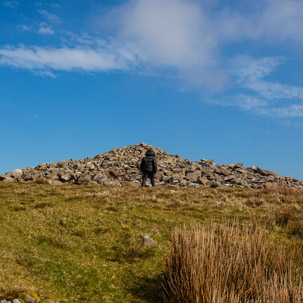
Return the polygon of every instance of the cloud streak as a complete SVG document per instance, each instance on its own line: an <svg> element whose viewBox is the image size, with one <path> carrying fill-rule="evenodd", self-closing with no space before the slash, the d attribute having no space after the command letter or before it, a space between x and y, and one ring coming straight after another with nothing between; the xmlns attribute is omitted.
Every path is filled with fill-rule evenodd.
<svg viewBox="0 0 303 303"><path fill-rule="evenodd" d="M214 98L207 98L207 102L219 105L237 107L245 111L249 111L258 115L263 115L281 118L298 118L303 117L303 87L283 84L271 81L267 79L278 67L286 61L280 57L254 59L247 57L241 57L232 61L233 71L232 69L233 79L233 85L221 95Z"/></svg>
<svg viewBox="0 0 303 303"><path fill-rule="evenodd" d="M242 65L242 67L235 70L235 72L237 79L237 84L241 87L252 91L256 93L260 96L264 98L269 100L288 99L293 99L295 98L303 100L303 87L298 87L290 85L281 84L269 81L263 79L268 75L272 74L279 65L283 64L285 60L279 57L267 57L262 59L254 60L250 58L242 58L238 59L238 65Z"/></svg>
<svg viewBox="0 0 303 303"><path fill-rule="evenodd" d="M10 8L17 8L19 6L19 2L17 1L9 1L7 0L3 2L3 6Z"/></svg>
<svg viewBox="0 0 303 303"><path fill-rule="evenodd" d="M49 26L46 24L42 22L42 24L41 22L38 30L38 33L42 34L53 35L55 33L53 29Z"/></svg>
<svg viewBox="0 0 303 303"><path fill-rule="evenodd" d="M129 69L135 59L133 55L124 51L112 53L106 48L94 50L94 49L78 47L72 48L63 47L61 48L52 48L32 47L30 48L23 46L17 47L7 47L0 50L0 64L12 66L18 68L23 68L33 70L48 70L71 71L100 72L104 72L112 70L124 70Z"/></svg>
<svg viewBox="0 0 303 303"><path fill-rule="evenodd" d="M51 22L56 23L60 22L60 18L56 15L48 12L49 11L43 10L38 10L39 13L46 19Z"/></svg>

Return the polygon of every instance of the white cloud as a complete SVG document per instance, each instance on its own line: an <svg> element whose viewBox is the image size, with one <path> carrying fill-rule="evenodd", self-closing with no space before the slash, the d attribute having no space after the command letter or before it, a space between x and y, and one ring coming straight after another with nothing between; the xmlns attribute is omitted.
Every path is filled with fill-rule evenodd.
<svg viewBox="0 0 303 303"><path fill-rule="evenodd" d="M214 12L213 21L214 19L214 25L217 29L217 33L224 42L230 42L253 39L267 43L276 44L280 43L286 40L303 43L303 37L301 29L303 28L303 2L300 0L266 0L264 1L256 1L255 4L258 4L256 9L250 6L252 5L247 5L247 11L244 12L239 10L226 8L218 12Z"/></svg>
<svg viewBox="0 0 303 303"><path fill-rule="evenodd" d="M120 15L121 28L118 34L120 39L132 42L142 49L142 53L156 64L177 66L180 67L191 65L209 65L209 61L212 51L216 45L216 39L211 31L211 26L201 7L193 2L181 0L155 0L151 1L133 0L125 7Z"/></svg>
<svg viewBox="0 0 303 303"><path fill-rule="evenodd" d="M300 47L303 40L302 30L303 26L303 0L268 0L252 2L246 1L249 5L247 10L243 5L241 9L234 5L232 9L224 2L225 8L220 8L217 0L198 1L194 0L130 0L124 4L107 11L106 15L97 15L98 22L93 34L79 35L71 33L60 38L65 47L28 47L24 46L14 47L10 46L0 48L0 64L29 69L37 73L53 76L56 70L72 71L99 72L114 70L142 69L155 71L162 75L169 73L189 87L207 88L209 92L224 90L220 99L208 98L209 102L218 103L228 106L234 106L261 114L281 116L300 116L301 103L303 98L303 89L299 86L283 84L273 80L272 74L287 59L275 56L255 59L241 56L241 49L248 53L253 42L263 46L277 46L291 42ZM60 22L59 17L41 8L38 12L51 24ZM54 34L53 28L45 23L40 23L39 34ZM223 55L227 47L232 55ZM238 43L247 47L238 48Z"/></svg>
<svg viewBox="0 0 303 303"><path fill-rule="evenodd" d="M268 57L260 59L254 60L250 58L246 57L241 57L233 62L237 61L239 62L232 64L236 66L234 72L237 78L237 82L238 86L243 88L248 89L256 93L260 96L268 100L287 99L303 99L303 87L298 87L290 85L282 84L263 79L267 76L273 73L278 66L285 62L284 58L276 57Z"/></svg>
<svg viewBox="0 0 303 303"><path fill-rule="evenodd" d="M54 79L57 78L57 75L50 71L46 70L34 70L33 73L39 76L49 77Z"/></svg>
<svg viewBox="0 0 303 303"><path fill-rule="evenodd" d="M23 46L17 47L7 47L0 49L0 64L5 65L9 65L18 68L22 68L29 69L34 71L53 70L70 71L101 72L113 70L122 70L129 69L136 60L132 53L129 53L124 50L120 51L117 49L115 53L112 53L110 49L105 47L103 48L96 49L81 47L69 48L65 47L56 49L57 48L52 48L32 47L30 48Z"/></svg>
<svg viewBox="0 0 303 303"><path fill-rule="evenodd" d="M43 34L53 35L54 34L54 30L46 24L45 23L41 23L39 29L38 28L38 33Z"/></svg>
<svg viewBox="0 0 303 303"><path fill-rule="evenodd" d="M104 18L100 21L102 28L106 28L115 29L115 38L119 43L124 44L133 45L143 64L150 66L171 69L176 76L177 75L189 84L196 86L203 86L214 90L222 88L226 80L227 74L218 67L218 58L217 39L212 22L206 14L202 6L198 3L194 1L178 0L131 0L127 4L113 10Z"/></svg>
<svg viewBox="0 0 303 303"><path fill-rule="evenodd" d="M132 48L133 56L137 56L139 65L151 66L161 68L171 69L175 75L192 85L203 86L215 91L223 88L230 74L223 65L220 50L222 44L258 36L273 32L271 30L281 18L285 24L293 24L292 27L297 28L301 23L303 11L298 9L303 5L297 0L290 0L285 13L278 13L285 5L282 0L266 0L260 13L255 11L250 15L236 10L220 10L208 0L204 8L199 2L184 0L130 0L125 4L113 9L105 16L99 16L100 22L115 30L110 32L112 44L117 43L120 52L125 48L127 52ZM51 22L59 22L58 16L42 9L38 13ZM42 34L54 34L54 31L49 25L40 25L38 32ZM259 82L259 91L276 91L285 89L274 85L263 88ZM96 37L85 40L88 46ZM82 45L83 39L79 38L78 43ZM110 53L115 53L116 49L112 49Z"/></svg>
<svg viewBox="0 0 303 303"><path fill-rule="evenodd" d="M19 6L19 2L17 1L9 1L7 0L3 2L3 6L11 8L17 8Z"/></svg>
<svg viewBox="0 0 303 303"><path fill-rule="evenodd" d="M179 0L130 0L126 4L114 9L106 16L102 16L100 23L105 28L109 26L111 30L115 29L115 38L122 44L130 44L134 46L140 58L143 63L164 68L172 68L178 76L190 85L206 87L211 91L217 91L224 87L230 77L230 73L222 63L222 49L227 45L244 41L250 40L276 44L287 39L296 42L303 41L301 30L303 26L303 2L299 0L267 0L254 5L250 4L247 11L240 11L234 6L233 10L227 8L223 9L218 9L216 1L201 3L197 1ZM264 86L262 81L254 81L255 88L269 97L299 94L295 89L271 83Z"/></svg>
<svg viewBox="0 0 303 303"><path fill-rule="evenodd" d="M49 21L52 22L56 23L60 22L60 18L56 15L48 12L49 11L43 10L38 10L39 13L45 18Z"/></svg>
<svg viewBox="0 0 303 303"><path fill-rule="evenodd" d="M259 109L259 113L264 115L276 117L281 118L299 118L303 117L303 104L292 104L292 105L276 108L263 108Z"/></svg>
<svg viewBox="0 0 303 303"><path fill-rule="evenodd" d="M191 85L202 86L215 90L222 88L226 80L226 74L217 65L217 39L213 31L211 22L204 12L202 7L193 1L179 0L131 0L125 5L111 11L107 16L107 20L111 19L113 23L110 25L116 26L116 31L109 40L110 44L107 48L106 55L114 58L115 63L123 61L123 69L130 61L132 66L136 63L138 67L142 66L163 69L171 72L174 76L184 80ZM7 50L2 50L2 61L16 66L20 64L20 54L28 55L34 48L12 48L9 53L9 59ZM97 45L92 46L90 41L96 41L96 37L88 37L85 44L91 47L84 50L99 55L99 59L104 56L104 48ZM39 10L40 15L53 22L58 21L58 17L45 10ZM50 56L56 53L56 57L65 55L62 49L48 48L43 51ZM54 30L45 24L40 26L39 33L44 34L54 34ZM53 64L49 64L48 58L44 57L45 65L39 60L41 68L45 66L54 69L58 68ZM78 44L84 44L80 37L73 48L82 49ZM94 69L90 62L88 70L99 70L98 63ZM36 61L32 60L27 66L35 66ZM44 48L39 48L41 54ZM87 69L82 65L81 69Z"/></svg>
<svg viewBox="0 0 303 303"><path fill-rule="evenodd" d="M267 38L270 37L276 37L282 40L293 40L303 42L302 27L303 29L303 4L302 0L267 0L268 5L262 16L261 21L259 25L260 29L258 30L263 31Z"/></svg>
<svg viewBox="0 0 303 303"><path fill-rule="evenodd" d="M283 84L271 81L268 79L271 75L279 66L285 62L284 58L276 57L270 58L254 59L247 57L240 57L232 61L233 85L221 95L215 97L206 99L207 102L219 105L237 107L242 109L259 115L263 115L281 118L288 118L303 117L303 87Z"/></svg>

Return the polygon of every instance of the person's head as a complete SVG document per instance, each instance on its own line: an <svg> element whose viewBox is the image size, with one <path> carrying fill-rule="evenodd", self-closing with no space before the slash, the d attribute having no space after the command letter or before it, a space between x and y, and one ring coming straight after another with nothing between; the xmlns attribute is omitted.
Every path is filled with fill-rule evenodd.
<svg viewBox="0 0 303 303"><path fill-rule="evenodd" d="M155 156L155 153L153 149L148 149L146 152L146 156Z"/></svg>

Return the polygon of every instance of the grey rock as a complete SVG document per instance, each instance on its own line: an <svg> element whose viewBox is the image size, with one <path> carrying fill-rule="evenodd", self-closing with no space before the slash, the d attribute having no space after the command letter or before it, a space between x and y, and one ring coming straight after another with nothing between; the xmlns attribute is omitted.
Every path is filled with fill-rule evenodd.
<svg viewBox="0 0 303 303"><path fill-rule="evenodd" d="M224 178L224 182L229 183L235 179L236 177L234 175L230 175L230 176Z"/></svg>
<svg viewBox="0 0 303 303"><path fill-rule="evenodd" d="M50 180L47 182L51 185L62 185L63 183L61 181L57 180Z"/></svg>
<svg viewBox="0 0 303 303"><path fill-rule="evenodd" d="M36 302L35 298L32 297L26 294L23 296L23 300L27 303L36 303Z"/></svg>
<svg viewBox="0 0 303 303"><path fill-rule="evenodd" d="M101 174L98 174L94 176L92 180L98 183L99 184L104 185L107 179L108 179L105 175Z"/></svg>
<svg viewBox="0 0 303 303"><path fill-rule="evenodd" d="M71 180L73 178L69 175L60 175L60 177L59 177L62 182L67 182Z"/></svg>
<svg viewBox="0 0 303 303"><path fill-rule="evenodd" d="M141 236L143 244L145 247L154 248L152 247L157 247L157 244L153 239L146 235L143 235Z"/></svg>

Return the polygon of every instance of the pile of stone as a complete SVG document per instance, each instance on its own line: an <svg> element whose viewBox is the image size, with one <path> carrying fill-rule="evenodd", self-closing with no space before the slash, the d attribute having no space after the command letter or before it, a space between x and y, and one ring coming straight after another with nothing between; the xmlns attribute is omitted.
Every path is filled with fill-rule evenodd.
<svg viewBox="0 0 303 303"><path fill-rule="evenodd" d="M235 186L241 186L255 188L261 188L268 183L275 183L295 187L303 187L303 181L288 177L280 176L275 173L254 166L246 168L240 163L236 164L224 165L214 164L212 160L207 160L203 159L197 162L193 162L182 158L178 155L172 155L159 148L155 148L144 143L137 145L125 146L118 149L113 149L107 153L100 154L93 158L89 158L40 164L36 167L30 167L23 169L18 169L0 176L0 181L9 182L46 182L50 184L59 185L65 183L84 185L91 183L114 186L124 186L134 184L140 184L141 176L139 167L141 160L145 155L146 149L151 148L155 149L158 166L158 171L156 177L156 184L171 186L202 186L206 187Z"/></svg>

